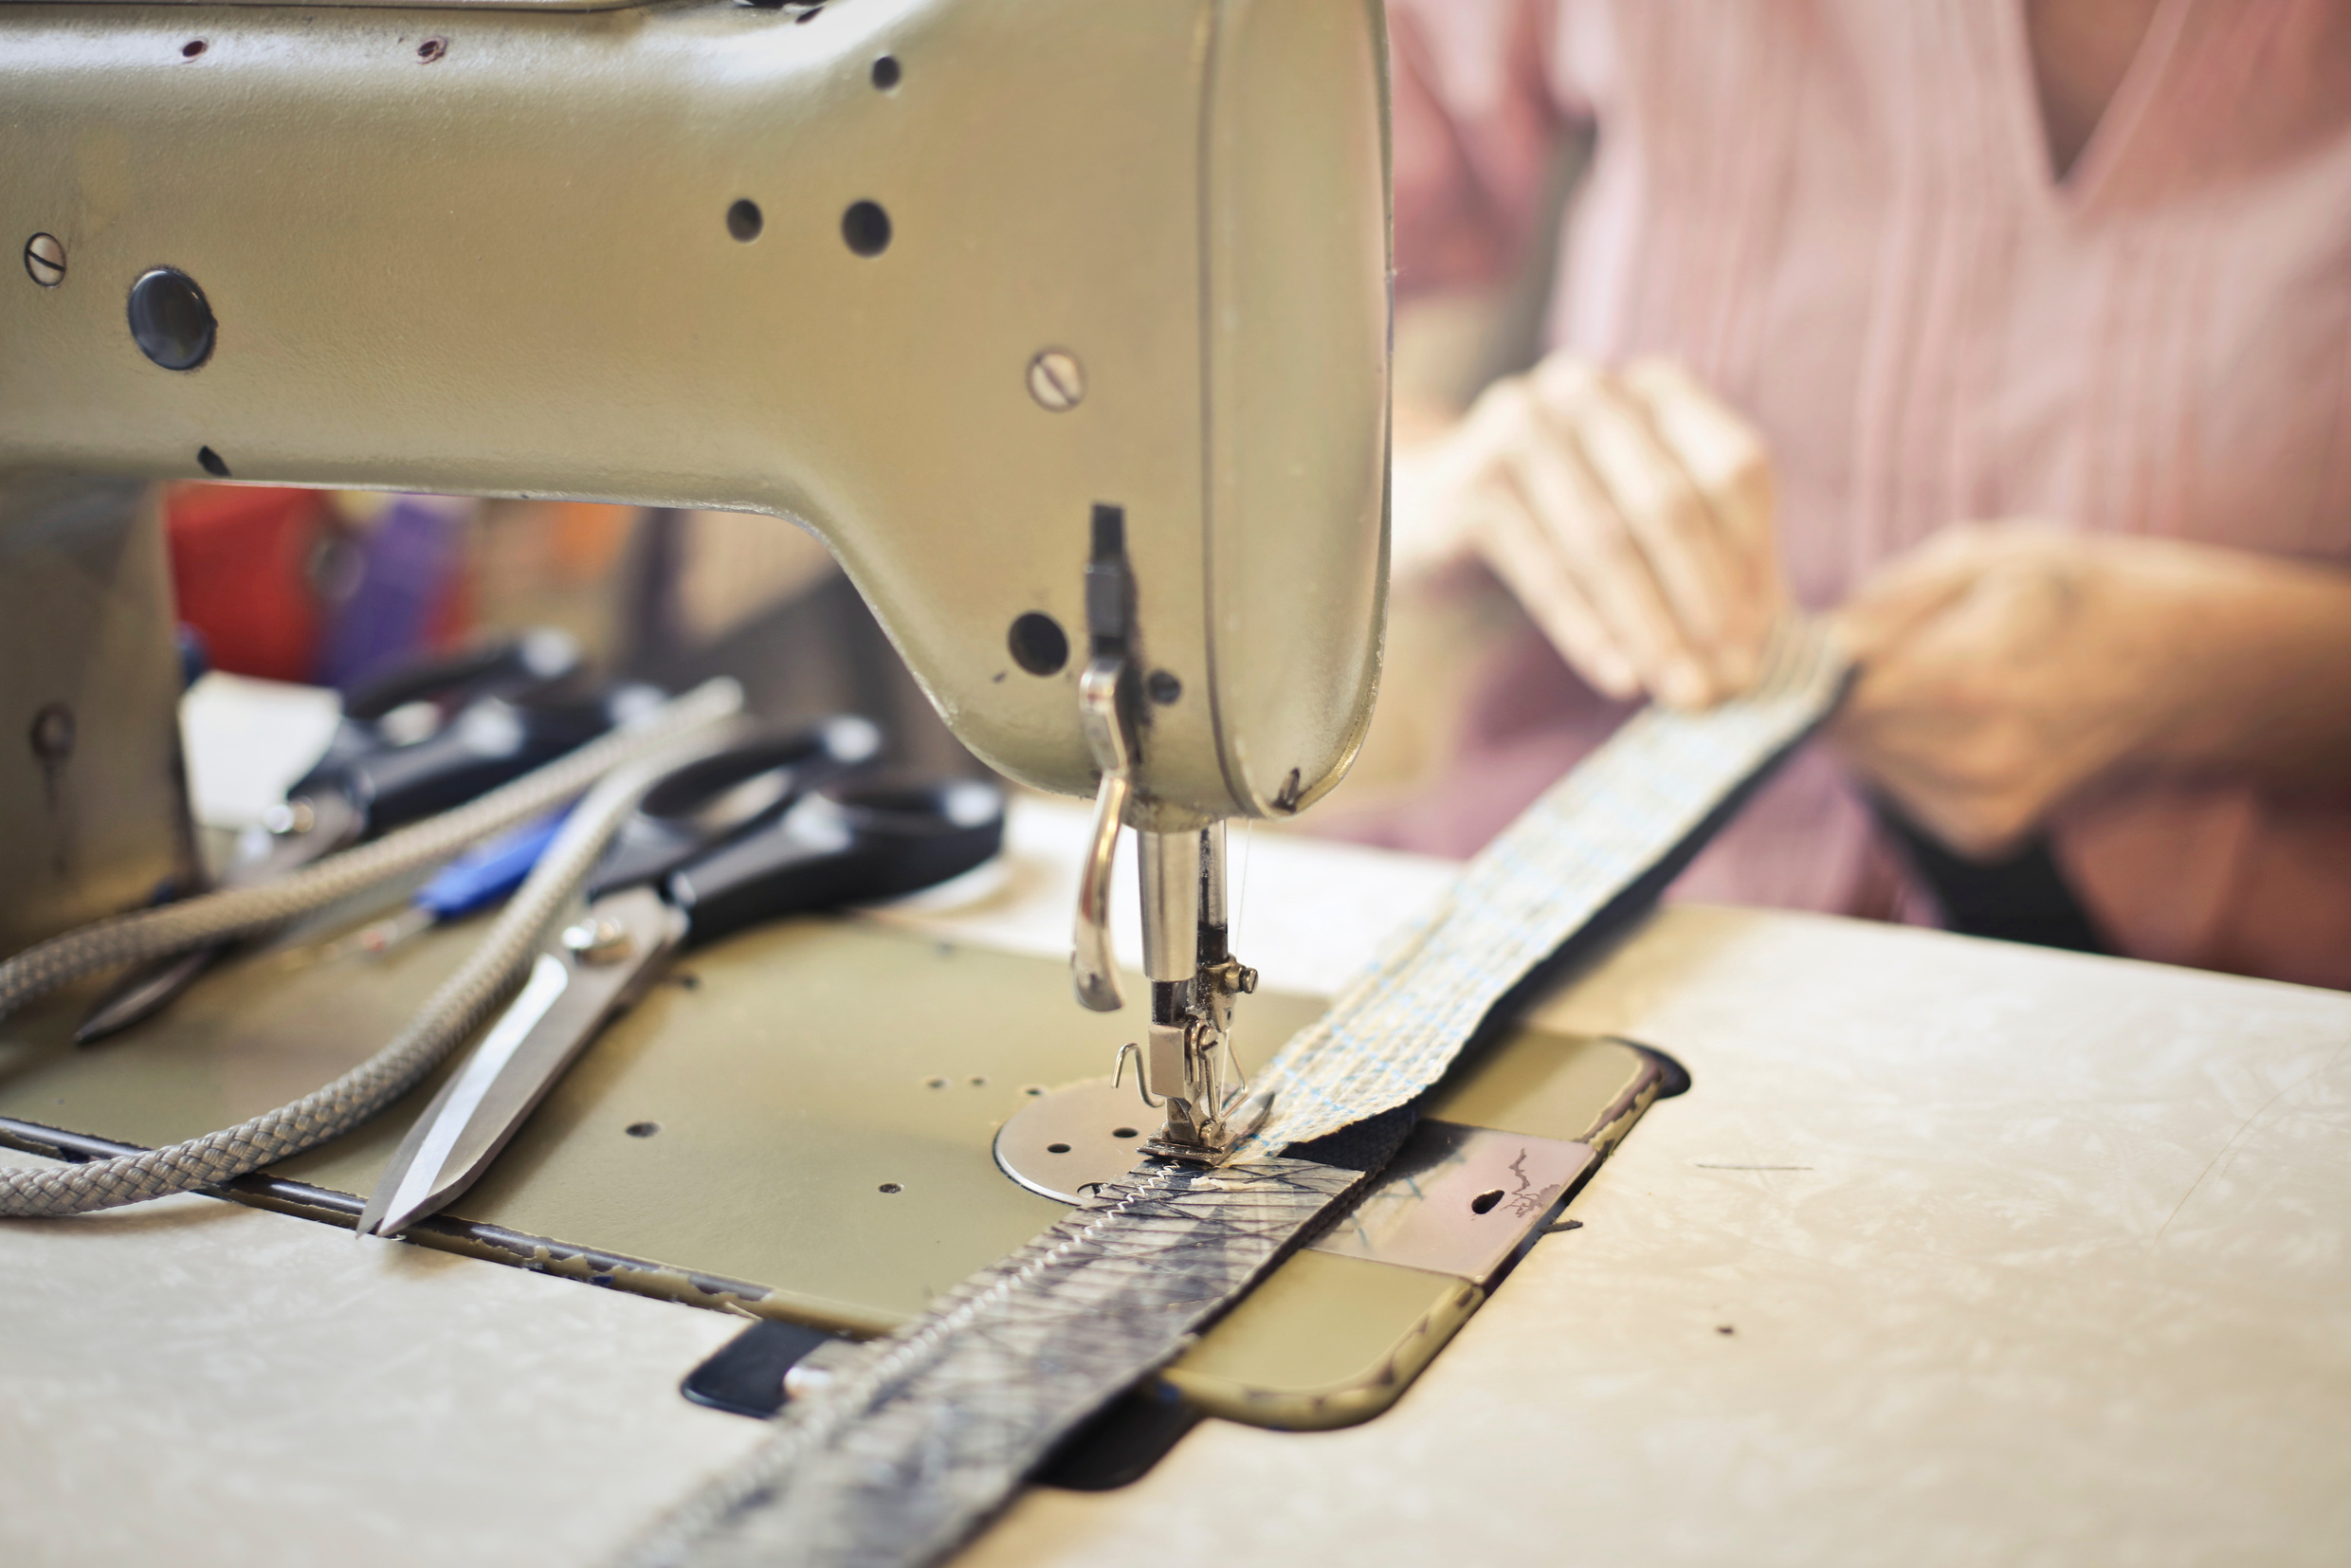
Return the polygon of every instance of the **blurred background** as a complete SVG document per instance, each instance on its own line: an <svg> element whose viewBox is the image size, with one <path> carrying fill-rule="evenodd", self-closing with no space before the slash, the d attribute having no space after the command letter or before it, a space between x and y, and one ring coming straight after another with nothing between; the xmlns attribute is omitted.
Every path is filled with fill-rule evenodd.
<svg viewBox="0 0 2351 1568"><path fill-rule="evenodd" d="M720 672L741 681L753 712L782 721L852 710L882 722L895 761L951 774L982 771L939 720L869 613L820 542L792 525L765 516L536 501L493 501L185 483L165 491L165 525L179 617L204 667L230 675L350 691L429 656L544 627L568 633L601 675L682 689Z"/></svg>

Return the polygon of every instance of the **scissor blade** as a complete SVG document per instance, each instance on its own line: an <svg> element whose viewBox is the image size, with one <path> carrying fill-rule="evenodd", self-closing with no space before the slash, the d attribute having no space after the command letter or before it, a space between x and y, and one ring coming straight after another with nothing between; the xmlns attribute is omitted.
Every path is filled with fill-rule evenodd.
<svg viewBox="0 0 2351 1568"><path fill-rule="evenodd" d="M319 787L306 792L295 805L307 814L308 826L278 834L259 856L233 864L219 879L223 888L259 885L283 879L356 842L366 831L369 817L359 805L340 788Z"/></svg>
<svg viewBox="0 0 2351 1568"><path fill-rule="evenodd" d="M89 1046L154 1016L165 1010L235 944L228 943L165 957L133 969L94 1005L74 1032L76 1046ZM218 880L221 890L253 886L281 879L354 842L366 825L358 807L338 791L322 790L303 798L311 816L311 827L279 837L261 857L232 865Z"/></svg>
<svg viewBox="0 0 2351 1568"><path fill-rule="evenodd" d="M137 969L106 993L75 1030L74 1040L77 1047L93 1044L156 1014L172 1003L228 950L227 944L174 955Z"/></svg>
<svg viewBox="0 0 2351 1568"><path fill-rule="evenodd" d="M682 917L647 888L611 894L591 905L589 921L611 921L629 934L626 952L598 949L601 962L551 952L539 955L525 987L416 1123L382 1176L359 1221L360 1233L392 1234L444 1208L477 1180L611 1012L630 996L638 980L675 946L684 925Z"/></svg>

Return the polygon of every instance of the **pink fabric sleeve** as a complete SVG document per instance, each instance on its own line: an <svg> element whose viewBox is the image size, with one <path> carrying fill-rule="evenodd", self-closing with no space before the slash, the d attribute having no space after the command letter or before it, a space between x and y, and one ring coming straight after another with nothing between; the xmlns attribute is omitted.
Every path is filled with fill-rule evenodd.
<svg viewBox="0 0 2351 1568"><path fill-rule="evenodd" d="M1578 115L1551 89L1545 65L1554 20L1550 0L1389 0L1397 291L1400 296L1478 286L1508 276L1525 250L1540 203L1547 162L1562 129Z"/></svg>

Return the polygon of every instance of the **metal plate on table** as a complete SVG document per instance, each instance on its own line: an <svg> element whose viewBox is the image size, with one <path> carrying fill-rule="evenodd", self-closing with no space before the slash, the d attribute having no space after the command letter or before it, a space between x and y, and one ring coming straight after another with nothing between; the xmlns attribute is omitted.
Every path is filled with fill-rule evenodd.
<svg viewBox="0 0 2351 1568"><path fill-rule="evenodd" d="M640 1001L601 1031L471 1191L411 1238L709 1306L727 1304L853 1333L882 1333L1053 1222L1062 1207L1004 1178L990 1152L998 1126L1050 1086L1103 1071L1131 1025L1071 1006L1065 964L919 938L856 919L777 921L682 956ZM150 1148L228 1126L327 1084L392 1039L483 933L478 919L427 933L383 956L305 964L299 942L224 962L167 1013L90 1049L68 1044L86 995L52 996L0 1023L0 1117ZM269 1174L338 1194L365 1194L463 1052L385 1114L349 1136L272 1166ZM1250 1067L1321 1011L1314 999L1265 994L1240 1019L1235 1048Z"/></svg>
<svg viewBox="0 0 2351 1568"><path fill-rule="evenodd" d="M1014 1114L998 1132L993 1146L995 1160L1004 1173L1024 1187L1063 1203L1082 1203L1096 1186L1121 1178L1140 1160L1139 1143L1158 1127L1160 1117L1142 1102L1134 1082L1115 1085L1108 1077L1053 1088Z"/></svg>
<svg viewBox="0 0 2351 1568"><path fill-rule="evenodd" d="M1001 1133L1053 1088L1098 1076L1132 1026L1072 1008L1064 963L942 943L851 919L779 921L683 956L640 1003L603 1030L472 1191L408 1240L657 1296L863 1336L890 1329L976 1269L1016 1249L1065 1212L1060 1202L1009 1180L993 1157ZM244 954L206 977L169 1013L92 1049L67 1043L87 996L61 994L0 1023L0 1118L149 1147L224 1127L318 1087L381 1047L463 958L483 928L464 921L372 958L306 965L282 951ZM1362 1419L1386 1407L1484 1297L1462 1277L1313 1250L1294 1256L1167 1374L1197 1409L1272 1426L1321 1428ZM1437 1115L1465 1103L1504 1131L1562 1141L1613 1140L1655 1094L1657 1072L1641 1053L1619 1043L1529 1029L1508 1036L1431 1100ZM415 1117L436 1093L447 1067L370 1126L271 1169L313 1194L297 1211L346 1226ZM1249 1071L1321 1010L1317 1000L1260 993L1242 1012L1235 1047ZM1098 1101L1103 1143L1152 1125L1131 1085Z"/></svg>
<svg viewBox="0 0 2351 1568"><path fill-rule="evenodd" d="M1593 1166L1597 1158L1591 1145L1426 1120L1419 1124L1386 1172L1352 1210L1311 1246L1314 1250L1453 1276L1478 1285L1487 1283Z"/></svg>

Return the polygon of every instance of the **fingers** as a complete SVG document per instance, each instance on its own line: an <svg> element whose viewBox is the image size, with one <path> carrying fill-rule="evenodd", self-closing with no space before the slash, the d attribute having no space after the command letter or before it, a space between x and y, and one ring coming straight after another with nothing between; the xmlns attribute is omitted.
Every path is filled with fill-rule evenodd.
<svg viewBox="0 0 2351 1568"><path fill-rule="evenodd" d="M1455 449L1473 474L1484 522L1467 541L1485 555L1577 669L1604 690L1616 692L1622 672L1673 706L1701 707L1744 689L1759 676L1764 644L1788 600L1777 550L1770 467L1759 436L1684 372L1659 361L1632 366L1620 380L1561 354L1528 375L1495 384L1474 408L1455 439Z"/></svg>
<svg viewBox="0 0 2351 1568"><path fill-rule="evenodd" d="M1530 508L1522 487L1498 476L1481 489L1470 524L1487 562L1566 662L1596 690L1614 701L1625 701L1640 695L1644 684L1640 673L1584 594L1576 572L1552 533Z"/></svg>
<svg viewBox="0 0 2351 1568"><path fill-rule="evenodd" d="M1569 463L1577 458L1599 492L1579 531L1585 545L1598 552L1601 613L1634 629L1636 654L1664 680L1659 694L1684 706L1709 702L1747 684L1754 673L1725 635L1745 587L1730 541L1676 456L1659 438L1644 406L1612 379L1579 368L1553 364L1534 377L1538 403L1561 437L1549 446Z"/></svg>
<svg viewBox="0 0 2351 1568"><path fill-rule="evenodd" d="M1594 469L1574 431L1560 429L1529 389L1519 402L1520 438L1507 447L1499 468L1544 536L1550 552L1643 685L1675 706L1702 706L1717 696L1710 673L1694 654L1690 640L1615 496Z"/></svg>
<svg viewBox="0 0 2351 1568"><path fill-rule="evenodd" d="M2048 803L2030 791L2019 789L1995 792L1955 787L1933 772L1882 769L1873 774L1872 782L1914 822L1955 853L1970 859L1994 860L2014 852L2040 825Z"/></svg>
<svg viewBox="0 0 2351 1568"><path fill-rule="evenodd" d="M1906 640L1957 605L1979 585L1984 572L1980 536L1973 529L1953 528L1878 572L1845 603L1823 619L1830 631L1850 658L1866 665Z"/></svg>
<svg viewBox="0 0 2351 1568"><path fill-rule="evenodd" d="M1788 599L1777 549L1771 469L1760 437L1686 373L1665 362L1638 363L1618 379L1561 354L1528 374L1493 385L1446 442L1449 488L1464 520L1462 536L1513 590L1566 659L1598 689L1617 697L1644 688L1674 706L1701 707L1744 689L1759 675L1763 647Z"/></svg>
<svg viewBox="0 0 2351 1568"><path fill-rule="evenodd" d="M1726 600L1725 642L1757 654L1789 603L1776 530L1776 484L1762 436L1675 362L1651 358L1632 362L1620 375L1624 387L1642 406L1652 428L1705 503L1730 558L1736 591Z"/></svg>
<svg viewBox="0 0 2351 1568"><path fill-rule="evenodd" d="M1767 453L1760 435L1677 362L1647 357L1629 364L1618 377L1625 390L1639 401L1658 433L1702 495L1720 510L1724 528L1748 548L1774 543L1775 485Z"/></svg>
<svg viewBox="0 0 2351 1568"><path fill-rule="evenodd" d="M1955 529L1875 577L1837 616L1841 635L1864 658L1862 678L1832 730L1845 757L1953 848L1968 855L1993 854L2014 846L2063 795L2118 754L2110 705L2099 701L2100 681L2071 654L2067 636L2077 608L2062 566L2015 530Z"/></svg>
<svg viewBox="0 0 2351 1568"><path fill-rule="evenodd" d="M1845 759L1943 843L1962 854L1980 857L2000 853L2031 831L2072 780L2062 757L2050 754L2028 717L1959 702L1943 710L1931 705L1938 695L1927 682L1919 682L1909 694L1931 704L1923 711L1904 712L1899 707L1840 713L1831 730L1832 741ZM1876 701L1899 703L1904 699L1888 695Z"/></svg>

